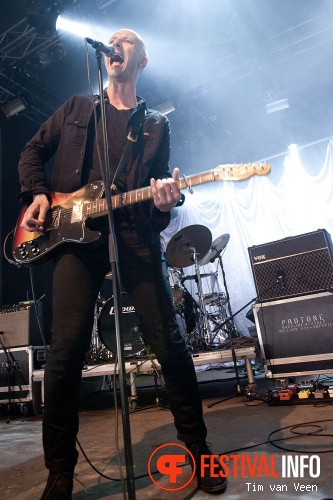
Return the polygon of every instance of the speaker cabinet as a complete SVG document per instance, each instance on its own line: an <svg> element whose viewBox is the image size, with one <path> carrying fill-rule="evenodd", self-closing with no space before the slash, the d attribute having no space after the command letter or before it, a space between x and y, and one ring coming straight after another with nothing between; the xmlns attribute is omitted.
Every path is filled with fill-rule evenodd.
<svg viewBox="0 0 333 500"><path fill-rule="evenodd" d="M324 292L305 296L257 304L253 306L254 315L265 372L268 378L304 375L309 374L333 373L333 293Z"/></svg>
<svg viewBox="0 0 333 500"><path fill-rule="evenodd" d="M333 271L332 242L330 236L324 228L316 231L248 248L257 295L260 302L304 295L311 293L322 292L333 289Z"/></svg>
<svg viewBox="0 0 333 500"><path fill-rule="evenodd" d="M4 309L0 311L0 332L2 344L5 348L9 348L34 345L33 346L43 345L43 340L41 332L43 329L43 324L42 305L41 301L31 301L30 305L24 306L15 306L11 308Z"/></svg>

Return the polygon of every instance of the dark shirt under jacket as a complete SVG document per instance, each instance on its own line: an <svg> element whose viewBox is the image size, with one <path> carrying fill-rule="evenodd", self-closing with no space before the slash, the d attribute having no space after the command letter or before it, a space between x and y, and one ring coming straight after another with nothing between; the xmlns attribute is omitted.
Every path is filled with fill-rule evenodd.
<svg viewBox="0 0 333 500"><path fill-rule="evenodd" d="M128 129L128 123L134 110L132 109L124 109L118 110L111 104L106 102L106 115L108 146L109 164L112 182L127 141ZM97 138L102 138L102 121L98 112L97 127L97 135L95 132L95 123L89 123L87 135L88 134L85 154L82 171L82 185L99 180L101 176L97 143ZM135 229L134 224L133 209L132 205L115 210L113 214L115 226L131 230ZM117 182L117 192L127 192L127 166L126 164ZM101 224L107 228L108 227L107 216L92 220L94 227L101 227ZM103 154L103 146L99 143L100 154Z"/></svg>
<svg viewBox="0 0 333 500"><path fill-rule="evenodd" d="M35 135L26 145L22 152L19 164L19 173L21 184L21 192L18 196L25 202L30 202L34 194L44 193L48 195L51 191L64 192L71 192L75 191L84 185L86 180L93 180L91 174L87 176L84 166L88 149L87 144L89 132L94 125L93 108L95 104L90 96L82 95L77 95L72 97L62 106L43 124ZM169 167L170 147L170 128L168 119L162 114L153 110L147 110L143 125L140 130L137 142L133 143L132 153L127 160L127 192L149 185L150 178L166 178L171 176ZM161 212L155 208L152 201L133 205L133 219L142 243L147 244L156 243L159 239L159 234L168 224L170 220L170 214ZM49 186L46 181L44 165L55 155L55 159ZM96 166L96 155L93 156L92 172L98 173L99 165ZM146 106L145 101L139 97L137 109ZM135 117L135 109L129 119L128 128Z"/></svg>

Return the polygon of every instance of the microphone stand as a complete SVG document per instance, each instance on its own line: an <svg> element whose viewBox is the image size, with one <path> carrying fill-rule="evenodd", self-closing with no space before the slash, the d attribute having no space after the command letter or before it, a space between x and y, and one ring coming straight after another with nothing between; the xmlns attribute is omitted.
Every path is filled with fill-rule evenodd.
<svg viewBox="0 0 333 500"><path fill-rule="evenodd" d="M104 184L108 212L109 234L108 244L109 250L109 258L111 267L113 283L113 293L115 317L116 340L119 370L119 380L121 400L123 431L125 460L126 464L126 476L128 496L131 500L135 499L135 490L133 460L131 438L128 403L126 381L126 376L124 356L124 348L121 327L121 315L122 311L121 304L121 291L119 266L117 246L114 224L112 204L111 185L110 169L108 149L107 132L104 93L101 62L102 52L99 48L96 51L97 68L99 88L103 142L104 156L104 165L101 165L101 173Z"/></svg>
<svg viewBox="0 0 333 500"><path fill-rule="evenodd" d="M209 408L214 406L225 401L229 400L238 395L242 395L242 391L240 387L239 377L238 373L237 362L235 351L233 344L231 333L231 329L228 328L229 339L231 348L233 361L235 369L236 374L237 386L237 391L235 395L217 401L207 406ZM225 325L230 322L233 324L233 318L237 315L243 310L258 299L258 296L256 296L238 310L233 314L232 314L222 322L213 328L213 333L220 329ZM263 291L264 294L280 283L279 282L278 279L275 283ZM224 271L222 275L224 276Z"/></svg>

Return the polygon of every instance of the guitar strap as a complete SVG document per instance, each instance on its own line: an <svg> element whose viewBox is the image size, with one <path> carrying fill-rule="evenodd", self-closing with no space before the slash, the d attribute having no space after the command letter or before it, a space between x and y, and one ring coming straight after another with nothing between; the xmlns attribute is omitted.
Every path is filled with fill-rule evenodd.
<svg viewBox="0 0 333 500"><path fill-rule="evenodd" d="M146 108L145 104L139 107L132 115L129 121L130 125L126 144L112 181L111 188L113 191L117 191L117 183L124 168L126 164L128 157L132 151L133 143L137 141L139 131L142 125L146 115Z"/></svg>

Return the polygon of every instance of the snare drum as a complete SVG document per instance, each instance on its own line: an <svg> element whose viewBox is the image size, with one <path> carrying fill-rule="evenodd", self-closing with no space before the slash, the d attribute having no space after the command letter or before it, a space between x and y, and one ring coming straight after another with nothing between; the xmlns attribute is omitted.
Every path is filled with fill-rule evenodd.
<svg viewBox="0 0 333 500"><path fill-rule="evenodd" d="M122 292L121 296L122 310L122 336L124 347L124 357L131 357L139 353L145 346L140 334L140 330L138 326L138 319L133 305L132 305L128 294ZM115 321L114 300L112 297L106 301L102 308L97 321L97 328L98 334L103 344L113 353L117 353L117 347Z"/></svg>

